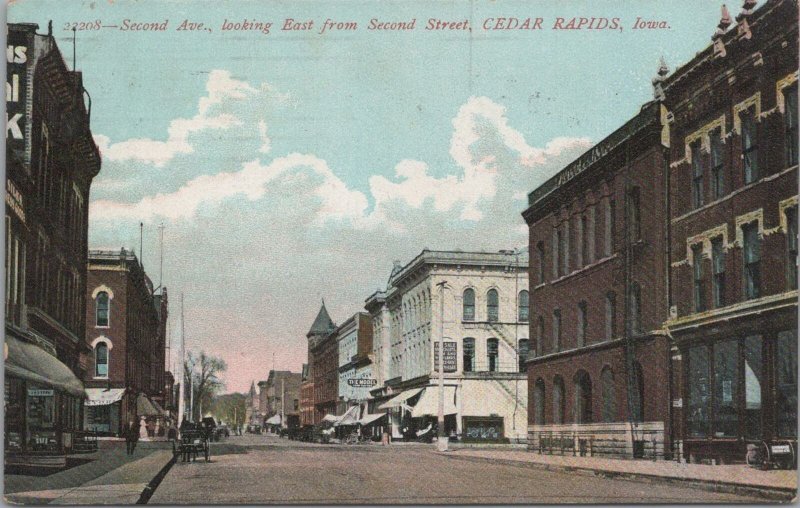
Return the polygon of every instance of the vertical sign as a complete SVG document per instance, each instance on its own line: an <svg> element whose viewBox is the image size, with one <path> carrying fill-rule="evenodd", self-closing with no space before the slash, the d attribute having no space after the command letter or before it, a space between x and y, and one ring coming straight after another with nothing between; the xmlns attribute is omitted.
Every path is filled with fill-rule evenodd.
<svg viewBox="0 0 800 508"><path fill-rule="evenodd" d="M456 372L457 368L457 343L454 341L444 341L444 355L443 362L444 372L449 373ZM438 372L439 358L439 345L438 341L434 343L434 371Z"/></svg>
<svg viewBox="0 0 800 508"><path fill-rule="evenodd" d="M28 46L29 42L28 33L23 31L9 30L7 41L7 71L6 94L6 130L7 152L16 151L24 152L26 145L25 135L27 118L26 111L27 79L27 70L30 51Z"/></svg>

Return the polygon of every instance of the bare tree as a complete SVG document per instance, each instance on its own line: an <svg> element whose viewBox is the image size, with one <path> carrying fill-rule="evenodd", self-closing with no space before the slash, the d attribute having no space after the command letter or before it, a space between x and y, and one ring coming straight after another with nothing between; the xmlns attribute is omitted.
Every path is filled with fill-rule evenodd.
<svg viewBox="0 0 800 508"><path fill-rule="evenodd" d="M187 387L193 387L192 394L194 401L191 419L197 422L202 415L202 408L210 405L214 396L226 386L219 376L228 368L225 361L220 358L208 355L203 350L198 354L190 351L184 363L184 381Z"/></svg>

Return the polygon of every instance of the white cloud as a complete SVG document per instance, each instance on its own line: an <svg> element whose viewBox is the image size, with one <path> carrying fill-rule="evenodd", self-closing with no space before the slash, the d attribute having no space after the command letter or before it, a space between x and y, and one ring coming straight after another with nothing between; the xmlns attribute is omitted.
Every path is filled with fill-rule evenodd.
<svg viewBox="0 0 800 508"><path fill-rule="evenodd" d="M261 145L258 150L261 154L268 154L271 150L271 141L268 135L266 122L263 119L258 121L258 129Z"/></svg>

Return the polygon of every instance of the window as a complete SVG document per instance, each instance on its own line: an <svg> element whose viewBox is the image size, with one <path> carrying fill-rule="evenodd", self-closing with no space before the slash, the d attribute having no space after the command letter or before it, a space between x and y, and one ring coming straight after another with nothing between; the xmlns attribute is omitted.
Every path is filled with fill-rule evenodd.
<svg viewBox="0 0 800 508"><path fill-rule="evenodd" d="M499 321L499 299L497 290L491 288L487 293L487 320L490 322L495 322Z"/></svg>
<svg viewBox="0 0 800 508"><path fill-rule="evenodd" d="M704 309L704 300L702 264L702 244L697 244L692 246L693 262L693 289L694 311L697 312L702 312Z"/></svg>
<svg viewBox="0 0 800 508"><path fill-rule="evenodd" d="M741 127L742 151L744 174L744 183L749 184L759 179L758 155L757 132L756 126L755 111L754 107L740 113Z"/></svg>
<svg viewBox="0 0 800 508"><path fill-rule="evenodd" d="M775 370L776 394L775 413L776 421L776 435L782 437L797 437L797 392L798 388L797 379L798 360L797 351L797 329L779 333L776 341Z"/></svg>
<svg viewBox="0 0 800 508"><path fill-rule="evenodd" d="M581 257L582 267L591 263L590 253L589 230L590 232L588 216L584 215L581 217L582 247L582 253Z"/></svg>
<svg viewBox="0 0 800 508"><path fill-rule="evenodd" d="M593 421L592 414L592 385L590 377L586 371L580 370L576 375L574 380L575 390L575 423L590 423Z"/></svg>
<svg viewBox="0 0 800 508"><path fill-rule="evenodd" d="M798 279L798 239L797 216L797 207L795 206L785 210L786 226L787 258L786 262L787 266L787 286L789 290L797 289Z"/></svg>
<svg viewBox="0 0 800 508"><path fill-rule="evenodd" d="M704 205L703 184L704 172L703 168L701 146L700 140L696 140L690 145L692 170L692 204L693 208L698 208Z"/></svg>
<svg viewBox="0 0 800 508"><path fill-rule="evenodd" d="M628 232L629 242L634 243L641 239L641 226L640 193L639 187L634 187L629 192L628 225Z"/></svg>
<svg viewBox="0 0 800 508"><path fill-rule="evenodd" d="M710 137L711 161L711 177L712 195L714 200L722 198L725 192L724 185L724 176L723 153L721 134L721 129L718 128L711 132Z"/></svg>
<svg viewBox="0 0 800 508"><path fill-rule="evenodd" d="M488 369L490 372L494 372L498 371L498 339L494 338L489 338L491 339L487 339L487 351Z"/></svg>
<svg viewBox="0 0 800 508"><path fill-rule="evenodd" d="M713 421L714 437L738 437L738 410L737 406L739 385L738 354L738 340L728 340L714 344L714 417Z"/></svg>
<svg viewBox="0 0 800 508"><path fill-rule="evenodd" d="M475 293L473 289L469 288L464 291L463 296L463 321L474 321L475 317Z"/></svg>
<svg viewBox="0 0 800 508"><path fill-rule="evenodd" d="M615 292L611 291L606 294L605 321L605 329L606 339L611 340L616 336L616 296Z"/></svg>
<svg viewBox="0 0 800 508"><path fill-rule="evenodd" d="M793 86L785 88L783 92L784 98L784 119L786 146L786 152L787 168L798 164L798 105L797 98L798 90L796 82Z"/></svg>
<svg viewBox="0 0 800 508"><path fill-rule="evenodd" d="M595 261L595 250L596 246L595 241L595 229L596 225L595 214L595 209L592 205L588 210L588 230L583 230L586 236L588 248L585 261L588 265Z"/></svg>
<svg viewBox="0 0 800 508"><path fill-rule="evenodd" d="M518 305L518 322L528 322L529 318L529 293L526 289L519 292Z"/></svg>
<svg viewBox="0 0 800 508"><path fill-rule="evenodd" d="M565 233L562 228L557 229L558 247L558 259L560 260L558 276L568 274L568 264L566 242L566 237Z"/></svg>
<svg viewBox="0 0 800 508"><path fill-rule="evenodd" d="M100 342L95 346L95 377L108 377L109 350L106 343Z"/></svg>
<svg viewBox="0 0 800 508"><path fill-rule="evenodd" d="M641 320L641 301L640 286L636 281L631 284L630 295L630 313L631 333L636 334L640 333L642 325Z"/></svg>
<svg viewBox="0 0 800 508"><path fill-rule="evenodd" d="M584 263L584 230L585 224L583 216L575 216L575 235L576 237L574 253L576 270L582 268Z"/></svg>
<svg viewBox="0 0 800 508"><path fill-rule="evenodd" d="M711 240L712 254L712 263L713 281L712 290L713 304L715 308L719 308L725 306L725 252L723 244L723 237L719 236Z"/></svg>
<svg viewBox="0 0 800 508"><path fill-rule="evenodd" d="M109 326L109 315L110 307L109 296L107 292L104 291L99 293L96 298L96 327L105 327Z"/></svg>
<svg viewBox="0 0 800 508"><path fill-rule="evenodd" d="M709 390L710 374L709 352L707 346L697 346L689 349L687 357L687 374L688 387L687 414L686 418L688 434L692 437L706 437L708 432L708 426L710 419L710 403L711 399Z"/></svg>
<svg viewBox="0 0 800 508"><path fill-rule="evenodd" d="M560 424L564 423L565 407L564 392L564 384L563 379L559 376L555 376L553 384L553 424Z"/></svg>
<svg viewBox="0 0 800 508"><path fill-rule="evenodd" d="M293 407L294 411L298 411L299 409L299 399L293 399Z"/></svg>
<svg viewBox="0 0 800 508"><path fill-rule="evenodd" d="M465 338L463 341L463 372L470 372L474 371L475 367L475 338Z"/></svg>
<svg viewBox="0 0 800 508"><path fill-rule="evenodd" d="M612 198L607 198L605 210L605 217L604 224L605 228L604 235L605 242L604 243L604 252L605 256L611 256L613 249L613 241L615 234L615 202Z"/></svg>
<svg viewBox="0 0 800 508"><path fill-rule="evenodd" d="M535 382L533 395L534 411L534 424L539 425L544 424L544 412L545 390L545 386L544 382L540 377Z"/></svg>
<svg viewBox="0 0 800 508"><path fill-rule="evenodd" d="M578 347L582 347L585 345L587 328L588 324L587 319L587 305L585 301L581 301L578 305L577 339L577 343Z"/></svg>
<svg viewBox="0 0 800 508"><path fill-rule="evenodd" d="M553 278L556 279L560 276L560 263L559 259L560 243L560 230L557 228L553 228L553 237L552 254L553 252L552 270Z"/></svg>
<svg viewBox="0 0 800 508"><path fill-rule="evenodd" d="M749 439L760 439L762 435L762 388L764 379L762 355L763 342L761 336L749 336L744 339L744 355L745 367L744 371L745 383L745 437Z"/></svg>
<svg viewBox="0 0 800 508"><path fill-rule="evenodd" d="M536 248L538 256L538 280L539 284L543 284L545 281L545 260L544 243L540 241L537 244Z"/></svg>
<svg viewBox="0 0 800 508"><path fill-rule="evenodd" d="M553 352L557 352L560 351L561 343L561 311L557 308L553 313Z"/></svg>
<svg viewBox="0 0 800 508"><path fill-rule="evenodd" d="M520 339L518 343L518 352L519 372L526 372L526 361L527 361L530 349L529 340L527 339Z"/></svg>
<svg viewBox="0 0 800 508"><path fill-rule="evenodd" d="M760 241L757 222L753 222L742 226L743 240L744 246L743 250L744 260L744 273L745 299L751 299L758 298L760 294Z"/></svg>
<svg viewBox="0 0 800 508"><path fill-rule="evenodd" d="M544 343L545 334L545 330L544 317L539 315L538 322L538 332L536 346L536 354L540 355L542 351L542 347Z"/></svg>
<svg viewBox="0 0 800 508"><path fill-rule="evenodd" d="M602 396L603 407L602 405L602 422L612 422L616 420L616 405L615 384L614 374L610 367L607 366L603 368L601 374Z"/></svg>

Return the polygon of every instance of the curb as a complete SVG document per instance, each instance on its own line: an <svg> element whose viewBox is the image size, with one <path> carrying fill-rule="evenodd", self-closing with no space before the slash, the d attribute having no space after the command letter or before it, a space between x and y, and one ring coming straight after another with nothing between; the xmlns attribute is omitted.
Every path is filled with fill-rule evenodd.
<svg viewBox="0 0 800 508"><path fill-rule="evenodd" d="M149 500L163 479L175 463L178 456L173 454L171 458L159 471L143 490L136 504L147 504Z"/></svg>
<svg viewBox="0 0 800 508"><path fill-rule="evenodd" d="M641 481L668 483L699 488L707 491L745 495L753 495L774 501L790 502L796 499L796 489L780 487L752 486L729 482L660 476L644 473L636 473L602 470L576 466L568 466L521 461L509 459L500 459L484 457L452 455L446 452L434 452L451 459L495 463L555 472L569 472L606 478L614 478Z"/></svg>

